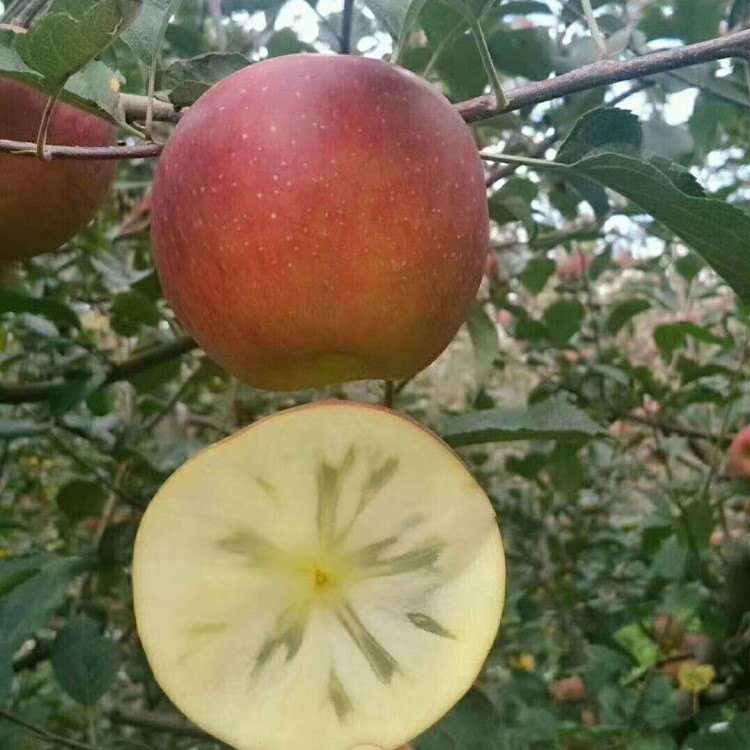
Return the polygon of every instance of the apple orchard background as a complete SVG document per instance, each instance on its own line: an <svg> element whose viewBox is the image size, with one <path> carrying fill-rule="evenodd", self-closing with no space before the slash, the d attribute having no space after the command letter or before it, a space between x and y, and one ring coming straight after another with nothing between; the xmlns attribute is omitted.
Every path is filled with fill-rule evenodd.
<svg viewBox="0 0 750 750"><path fill-rule="evenodd" d="M496 506L509 557L507 606L499 636L476 686L437 726L415 741L416 750L628 749L748 750L750 742L750 489L725 466L730 439L750 421L749 367L750 227L746 157L750 135L750 4L744 0L593 0L594 27L581 0L471 1L508 99L508 111L498 116L475 41L455 7L433 0L375 0L365 4L290 0L145 0L137 22L100 55L120 82L121 97L90 94L100 112L122 124L143 116L149 66L156 51L154 140L162 143L171 131L169 103L187 106L214 81L255 60L302 51L387 56L401 32L401 63L438 85L470 122L485 161L492 237L485 278L466 325L437 363L395 389L396 407L431 426L459 451ZM92 225L58 252L11 267L0 287L0 744L4 750L54 747L169 750L220 747L171 708L149 671L135 632L129 573L134 537L142 511L165 478L198 449L276 410L326 397L381 401L384 384L371 382L280 395L244 387L197 351L164 301L149 256L149 196L154 159L121 158L115 192ZM52 9L78 14L89 0L8 0L5 19L27 23ZM607 42L608 62L598 63L597 30ZM665 52L651 68L639 67L639 55ZM143 144L130 130L120 129L125 146ZM0 45L0 75L13 70ZM174 13L160 47L160 25Z"/></svg>

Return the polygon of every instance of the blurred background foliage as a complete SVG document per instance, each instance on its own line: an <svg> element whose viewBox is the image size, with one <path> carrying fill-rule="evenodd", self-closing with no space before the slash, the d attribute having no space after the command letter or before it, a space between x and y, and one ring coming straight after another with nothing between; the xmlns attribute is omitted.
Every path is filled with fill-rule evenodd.
<svg viewBox="0 0 750 750"><path fill-rule="evenodd" d="M477 304L452 346L428 370L397 386L397 407L434 428L458 449L495 504L509 555L509 599L500 635L477 685L449 715L415 742L417 750L615 749L632 750L748 750L750 736L750 489L726 472L726 452L732 436L750 421L749 312L714 272L670 228L617 194L543 169L487 164L492 245ZM180 717L158 689L135 632L129 574L133 540L141 514L161 482L194 452L269 413L326 396L379 401L381 382L280 395L244 387L195 350L164 301L149 257L149 198L153 161L121 162L115 193L95 222L59 253L35 258L5 274L0 296L0 748L14 750L58 747L178 750L220 747ZM635 116L645 151L694 176L710 197L747 210L750 77L747 62L723 61L598 88L508 114L473 128L484 151L551 159L580 117L613 105ZM227 73L259 59L303 51L389 55L389 20L400 4L387 0L345 7L333 0L184 0L167 30L157 73L157 96L183 107ZM471 0L507 90L593 63L597 57L579 0ZM746 0L593 0L596 18L615 58L707 40L746 26L750 13ZM402 62L457 102L483 93L487 76L462 16L439 0L427 0L410 30ZM125 93L145 93L149 41L169 5L163 0L146 0L137 24L103 54ZM27 22L54 10L75 8L73 0L7 2L5 19ZM728 255L747 258L748 247L722 248ZM156 139L167 138L171 125L157 124Z"/></svg>

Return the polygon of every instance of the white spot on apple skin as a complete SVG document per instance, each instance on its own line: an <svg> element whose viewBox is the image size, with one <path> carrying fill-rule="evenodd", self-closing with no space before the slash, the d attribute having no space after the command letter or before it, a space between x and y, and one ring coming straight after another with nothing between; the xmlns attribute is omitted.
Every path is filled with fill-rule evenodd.
<svg viewBox="0 0 750 750"><path fill-rule="evenodd" d="M276 213L271 213L270 215L270 219L275 220L277 217Z"/></svg>

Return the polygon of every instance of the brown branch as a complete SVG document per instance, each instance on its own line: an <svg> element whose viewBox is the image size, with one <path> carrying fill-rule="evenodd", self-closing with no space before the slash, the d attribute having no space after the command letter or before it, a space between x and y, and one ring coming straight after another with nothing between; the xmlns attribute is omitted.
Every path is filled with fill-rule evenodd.
<svg viewBox="0 0 750 750"><path fill-rule="evenodd" d="M74 750L96 750L95 746L51 732L42 727L12 713L4 709L0 709L0 720L5 720L14 724L20 727L29 734L35 737L45 743L50 744L57 748L64 747L72 748Z"/></svg>
<svg viewBox="0 0 750 750"><path fill-rule="evenodd" d="M148 101L148 97L144 96L128 94L120 94L120 103L129 121L145 121ZM172 104L154 98L153 103L153 121L169 122L177 123L181 116L183 110L176 110Z"/></svg>
<svg viewBox="0 0 750 750"><path fill-rule="evenodd" d="M145 158L153 158L160 155L163 145L154 143L140 146L84 147L52 145L45 145L44 150L45 159L54 160L121 160ZM0 153L6 153L17 156L36 158L36 144L31 142L24 142L4 139L0 139Z"/></svg>
<svg viewBox="0 0 750 750"><path fill-rule="evenodd" d="M517 88L507 93L507 106L499 112L494 106L494 96L487 95L457 104L456 108L467 123L481 121L509 112L601 86L628 80L640 79L660 73L727 58L739 58L750 61L750 29L709 41L645 55L622 61L606 60L585 66L569 73Z"/></svg>
<svg viewBox="0 0 750 750"><path fill-rule="evenodd" d="M181 736L203 739L212 739L211 736L178 715L152 711L131 709L122 707L116 707L106 711L107 718L113 723Z"/></svg>
<svg viewBox="0 0 750 750"><path fill-rule="evenodd" d="M113 364L107 372L103 385L109 385L141 373L190 351L197 346L193 339L185 336L172 342L149 350L121 363ZM65 380L61 378L42 382L26 384L15 386L0 386L0 404L16 404L45 401L55 392L65 385Z"/></svg>
<svg viewBox="0 0 750 750"><path fill-rule="evenodd" d="M479 122L509 112L567 96L571 94L622 81L638 79L699 64L734 57L750 61L750 29L705 42L648 54L621 61L606 60L589 65L565 74L517 88L507 94L507 105L499 110L495 105L495 98L491 95L479 97L454 105L466 122ZM91 148L52 146L47 149L49 157L55 159L114 159L147 158L158 156L161 150L160 144L149 144L138 147L111 147ZM129 122L144 121L146 117L148 97L122 93L120 102ZM154 100L153 120L177 123L185 110L176 110L170 103ZM27 154L33 144L11 141L0 141L0 152Z"/></svg>
<svg viewBox="0 0 750 750"><path fill-rule="evenodd" d="M750 60L750 29L708 41L640 56L626 60L607 60L595 63L565 74L517 88L507 93L507 106L501 110L496 109L494 96L490 95L475 98L455 105L458 111L467 122L477 122L526 107L557 99L578 92L622 81L639 79L660 73L728 58L738 58ZM145 119L146 97L134 95L122 95L121 102L129 120L136 121ZM166 102L155 102L154 120L177 122L182 113Z"/></svg>
<svg viewBox="0 0 750 750"><path fill-rule="evenodd" d="M623 418L628 421L633 422L654 428L667 435L676 435L692 439L704 440L717 445L727 445L732 441L727 437L723 437L717 434L690 427L690 426L658 419L651 419L639 416L631 413Z"/></svg>

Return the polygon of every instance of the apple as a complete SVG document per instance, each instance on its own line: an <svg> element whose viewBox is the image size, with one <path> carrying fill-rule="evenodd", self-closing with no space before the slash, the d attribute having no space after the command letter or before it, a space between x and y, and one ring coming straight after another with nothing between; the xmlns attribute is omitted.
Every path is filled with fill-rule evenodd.
<svg viewBox="0 0 750 750"><path fill-rule="evenodd" d="M566 254L559 258L557 264L556 273L559 279L566 283L573 283L581 280L592 264L593 259L578 252L571 254Z"/></svg>
<svg viewBox="0 0 750 750"><path fill-rule="evenodd" d="M490 500L454 452L425 428L388 409L350 402L319 402L270 416L195 455L166 481L146 510L136 538L133 562L134 607L139 636L155 677L170 700L197 725L238 750L350 750L355 747L399 748L438 721L473 684L496 637L504 603L505 563L501 536Z"/></svg>
<svg viewBox="0 0 750 750"><path fill-rule="evenodd" d="M553 702L558 703L569 703L582 701L586 699L586 687L582 678L577 675L557 680L551 687L551 690Z"/></svg>
<svg viewBox="0 0 750 750"><path fill-rule="evenodd" d="M207 353L231 373L262 389L292 390L358 379L408 377L431 363L449 343L466 316L482 277L488 250L488 214L482 164L471 132L449 102L433 87L411 73L382 61L349 56L291 55L253 64L218 83L187 111L163 151L154 180L152 233L155 261L166 297L183 324Z"/></svg>
<svg viewBox="0 0 750 750"><path fill-rule="evenodd" d="M728 467L729 472L734 478L746 481L750 481L750 424L738 432L733 439L729 448Z"/></svg>
<svg viewBox="0 0 750 750"><path fill-rule="evenodd" d="M0 154L0 265L56 250L71 238L93 218L110 192L116 172L116 163L112 161L41 161L34 158ZM0 138L35 143L48 96L15 80L0 77ZM115 127L104 120L58 101L55 107L48 130L47 143L53 145L84 146L109 146L115 143ZM22 33L23 29L0 24L1 29Z"/></svg>

